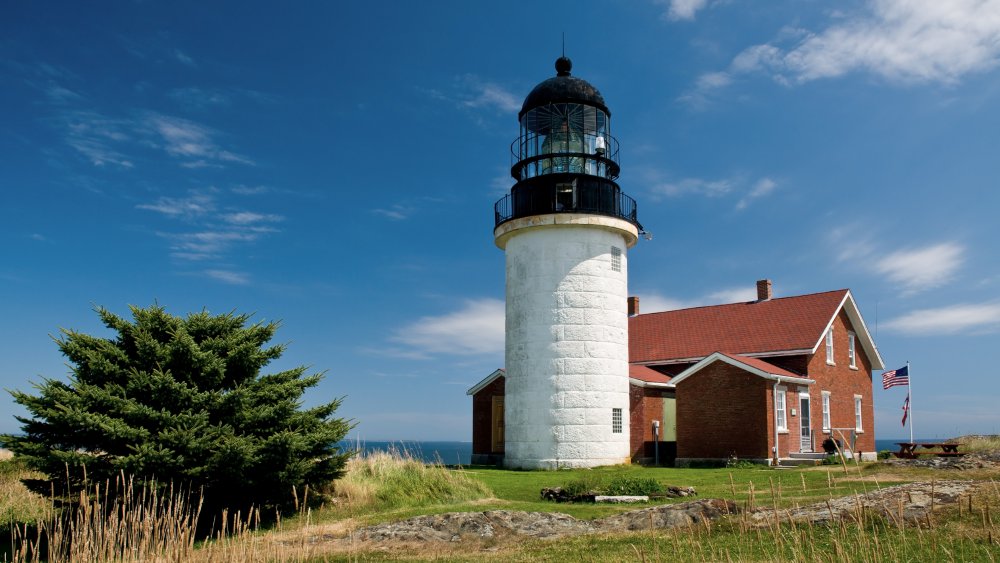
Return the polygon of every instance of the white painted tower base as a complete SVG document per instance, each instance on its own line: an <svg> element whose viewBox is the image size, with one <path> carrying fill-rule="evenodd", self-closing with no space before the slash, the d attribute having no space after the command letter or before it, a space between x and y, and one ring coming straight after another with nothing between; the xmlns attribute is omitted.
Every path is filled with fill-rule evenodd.
<svg viewBox="0 0 1000 563"><path fill-rule="evenodd" d="M506 253L505 466L513 468L535 468L590 467L630 462L629 413L627 288L627 250L637 242L637 228L627 221L607 216L567 213L532 216L505 222L495 229L496 244ZM613 425L614 409L620 409L618 423ZM621 252L617 259L612 248Z"/></svg>

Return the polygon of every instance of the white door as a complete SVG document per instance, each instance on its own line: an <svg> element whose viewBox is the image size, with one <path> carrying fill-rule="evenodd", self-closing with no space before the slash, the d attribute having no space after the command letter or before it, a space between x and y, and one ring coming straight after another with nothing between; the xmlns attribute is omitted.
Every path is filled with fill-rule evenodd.
<svg viewBox="0 0 1000 563"><path fill-rule="evenodd" d="M813 451L810 418L810 398L808 394L800 394L800 452L809 452Z"/></svg>

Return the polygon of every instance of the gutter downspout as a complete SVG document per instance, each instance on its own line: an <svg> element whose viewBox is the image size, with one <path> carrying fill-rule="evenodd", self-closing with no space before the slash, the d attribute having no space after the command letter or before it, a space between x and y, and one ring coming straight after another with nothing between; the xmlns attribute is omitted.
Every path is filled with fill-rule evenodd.
<svg viewBox="0 0 1000 563"><path fill-rule="evenodd" d="M777 389L780 379L776 378L773 384L773 399L774 421L774 439L773 454L772 467L779 467L779 453L778 449L779 443L779 435L777 411Z"/></svg>

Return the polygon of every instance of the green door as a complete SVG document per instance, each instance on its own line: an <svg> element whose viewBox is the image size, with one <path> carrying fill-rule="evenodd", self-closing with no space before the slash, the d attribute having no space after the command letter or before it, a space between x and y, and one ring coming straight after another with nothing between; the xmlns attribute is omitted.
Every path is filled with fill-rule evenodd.
<svg viewBox="0 0 1000 563"><path fill-rule="evenodd" d="M676 406L674 397L663 397L663 416L662 420L660 441L672 442L676 442Z"/></svg>

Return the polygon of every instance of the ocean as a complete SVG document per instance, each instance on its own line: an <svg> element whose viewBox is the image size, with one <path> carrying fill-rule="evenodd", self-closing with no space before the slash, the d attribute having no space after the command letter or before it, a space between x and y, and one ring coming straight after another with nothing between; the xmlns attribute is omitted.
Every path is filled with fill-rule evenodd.
<svg viewBox="0 0 1000 563"><path fill-rule="evenodd" d="M447 465L469 465L471 461L472 442L450 441L359 441L351 440L342 442L337 446L346 449L359 449L364 452L385 451L396 451L403 452L426 463L441 463Z"/></svg>

